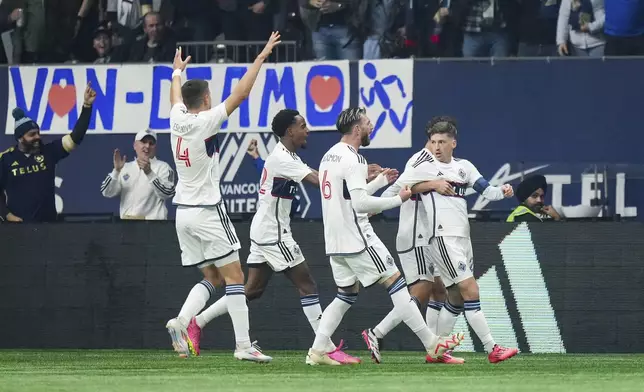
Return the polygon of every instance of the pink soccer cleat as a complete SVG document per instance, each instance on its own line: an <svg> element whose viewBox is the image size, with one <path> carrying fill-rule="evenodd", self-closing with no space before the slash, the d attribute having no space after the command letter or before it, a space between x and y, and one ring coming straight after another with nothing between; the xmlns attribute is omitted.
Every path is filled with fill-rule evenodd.
<svg viewBox="0 0 644 392"><path fill-rule="evenodd" d="M461 343L464 339L464 334L461 332L449 336L439 337L437 342L434 348L428 349L426 358L426 362L436 362L439 358L444 357L446 353L450 352Z"/></svg>
<svg viewBox="0 0 644 392"><path fill-rule="evenodd" d="M452 351L448 351L441 357L433 357L427 356L426 359L426 363L433 363L454 364L462 364L466 361L462 358L456 357L451 356Z"/></svg>
<svg viewBox="0 0 644 392"><path fill-rule="evenodd" d="M498 345L495 345L492 352L488 355L488 359L490 363L497 363L508 359L514 356L518 353L518 349L514 348L508 348L502 347Z"/></svg>
<svg viewBox="0 0 644 392"><path fill-rule="evenodd" d="M191 354L195 356L200 356L200 342L202 331L202 329L198 326L196 322L196 318L193 317L190 322L187 328L187 332L189 340L192 344L189 346Z"/></svg>
<svg viewBox="0 0 644 392"><path fill-rule="evenodd" d="M344 342L342 339L339 344L334 351L327 353L328 357L333 360L338 362L343 365L350 364L357 364L361 363L361 359L357 357L354 357L342 351L346 347L342 347Z"/></svg>

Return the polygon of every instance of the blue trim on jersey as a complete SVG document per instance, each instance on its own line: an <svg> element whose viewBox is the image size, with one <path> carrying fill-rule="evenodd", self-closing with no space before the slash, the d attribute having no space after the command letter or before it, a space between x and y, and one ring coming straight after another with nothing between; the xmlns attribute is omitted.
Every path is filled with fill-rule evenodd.
<svg viewBox="0 0 644 392"><path fill-rule="evenodd" d="M488 181L485 178L481 177L474 183L473 188L477 193L482 194L490 185Z"/></svg>

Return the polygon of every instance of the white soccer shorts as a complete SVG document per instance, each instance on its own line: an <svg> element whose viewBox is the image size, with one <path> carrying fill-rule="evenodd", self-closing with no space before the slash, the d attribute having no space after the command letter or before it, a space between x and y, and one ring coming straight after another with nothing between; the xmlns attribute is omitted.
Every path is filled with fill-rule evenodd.
<svg viewBox="0 0 644 392"><path fill-rule="evenodd" d="M431 259L434 263L435 268L437 268L444 283L445 287L449 287L473 276L473 270L474 266L472 245L470 239L465 237L434 237L430 242L429 248Z"/></svg>
<svg viewBox="0 0 644 392"><path fill-rule="evenodd" d="M176 227L178 239L181 250L182 263L184 267L195 266L200 268L213 264L218 267L224 266L240 259L238 251L241 247L234 227L227 214L223 201L218 205L210 207L188 207L178 206L176 213Z"/></svg>
<svg viewBox="0 0 644 392"><path fill-rule="evenodd" d="M248 266L267 263L274 272L281 272L294 267L302 263L305 259L296 241L292 238L285 238L283 236L281 241L274 245L259 245L251 241L250 252L247 261Z"/></svg>
<svg viewBox="0 0 644 392"><path fill-rule="evenodd" d="M434 277L440 275L432 262L429 246L418 246L407 252L402 253L398 253L401 265L407 284L410 285L419 281L423 281L434 282Z"/></svg>
<svg viewBox="0 0 644 392"><path fill-rule="evenodd" d="M330 256L330 262L335 282L338 287L345 287L352 286L358 281L365 287L384 281L399 272L393 258L388 250L382 242L377 238L370 240L370 244L365 251L359 254L344 256Z"/></svg>

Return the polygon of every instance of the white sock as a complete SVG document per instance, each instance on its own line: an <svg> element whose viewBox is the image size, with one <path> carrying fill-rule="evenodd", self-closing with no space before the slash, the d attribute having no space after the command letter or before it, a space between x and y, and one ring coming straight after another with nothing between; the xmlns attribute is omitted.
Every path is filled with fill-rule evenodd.
<svg viewBox="0 0 644 392"><path fill-rule="evenodd" d="M322 310L321 306L319 302L319 294L310 294L312 295L301 296L301 303L303 311L312 328L315 334L318 331L322 316ZM327 345L326 352L332 352L336 347L329 338Z"/></svg>
<svg viewBox="0 0 644 392"><path fill-rule="evenodd" d="M481 311L480 300L475 300L473 301L464 301L465 315L469 325L470 325L481 341L484 346L484 348L487 353L491 353L496 343L495 342L492 336L486 319L483 312Z"/></svg>
<svg viewBox="0 0 644 392"><path fill-rule="evenodd" d="M228 312L227 304L226 300L227 296L224 296L211 305L200 314L196 316L196 322L199 327L202 328L211 321L220 316Z"/></svg>
<svg viewBox="0 0 644 392"><path fill-rule="evenodd" d="M402 320L396 308L392 309L381 322L373 328L373 332L378 339L382 339L402 321Z"/></svg>
<svg viewBox="0 0 644 392"><path fill-rule="evenodd" d="M387 289L394 305L394 309L405 323L419 338L427 350L431 349L437 342L438 337L431 332L427 326L424 319L417 306L415 301L412 300L406 285L405 279L401 276Z"/></svg>
<svg viewBox="0 0 644 392"><path fill-rule="evenodd" d="M243 284L226 285L226 302L228 306L228 312L232 321L237 348L242 349L251 347L251 343L249 335L249 319L247 303Z"/></svg>
<svg viewBox="0 0 644 392"><path fill-rule="evenodd" d="M443 307L439 313L437 324L437 335L442 336L448 336L453 330L457 320L459 316L463 311L463 307L456 307L452 305L449 301L446 301Z"/></svg>
<svg viewBox="0 0 644 392"><path fill-rule="evenodd" d="M190 322L190 320L198 314L204 307L210 298L210 297L215 291L214 286L208 281L204 279L193 287L187 297L179 313L178 318L179 322L186 328Z"/></svg>
<svg viewBox="0 0 644 392"><path fill-rule="evenodd" d="M428 306L426 312L426 322L429 328L432 333L437 334L438 324L438 320L440 312L444 304L443 302L429 301Z"/></svg>
<svg viewBox="0 0 644 392"><path fill-rule="evenodd" d="M313 344L312 349L321 352L326 352L326 348L329 340L339 325L344 315L351 306L357 300L358 293L337 293L336 297L324 311L318 328L316 332L316 336Z"/></svg>

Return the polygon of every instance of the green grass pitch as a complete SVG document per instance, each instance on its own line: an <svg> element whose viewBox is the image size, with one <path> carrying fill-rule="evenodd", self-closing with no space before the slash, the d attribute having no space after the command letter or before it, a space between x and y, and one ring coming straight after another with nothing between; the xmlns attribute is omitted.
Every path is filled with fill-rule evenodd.
<svg viewBox="0 0 644 392"><path fill-rule="evenodd" d="M466 358L465 365L427 365L421 353L383 351L383 364L374 365L366 352L349 351L362 357L364 363L353 366L331 367L312 367L304 364L305 352L265 351L275 359L270 365L236 361L230 352L205 352L199 357L181 360L171 351L117 350L0 350L0 392L19 391L116 391L120 392L201 391L329 391L460 391L563 391L568 392L609 391L644 391L644 355L540 355L520 354L504 363L491 365L483 354L459 354Z"/></svg>

